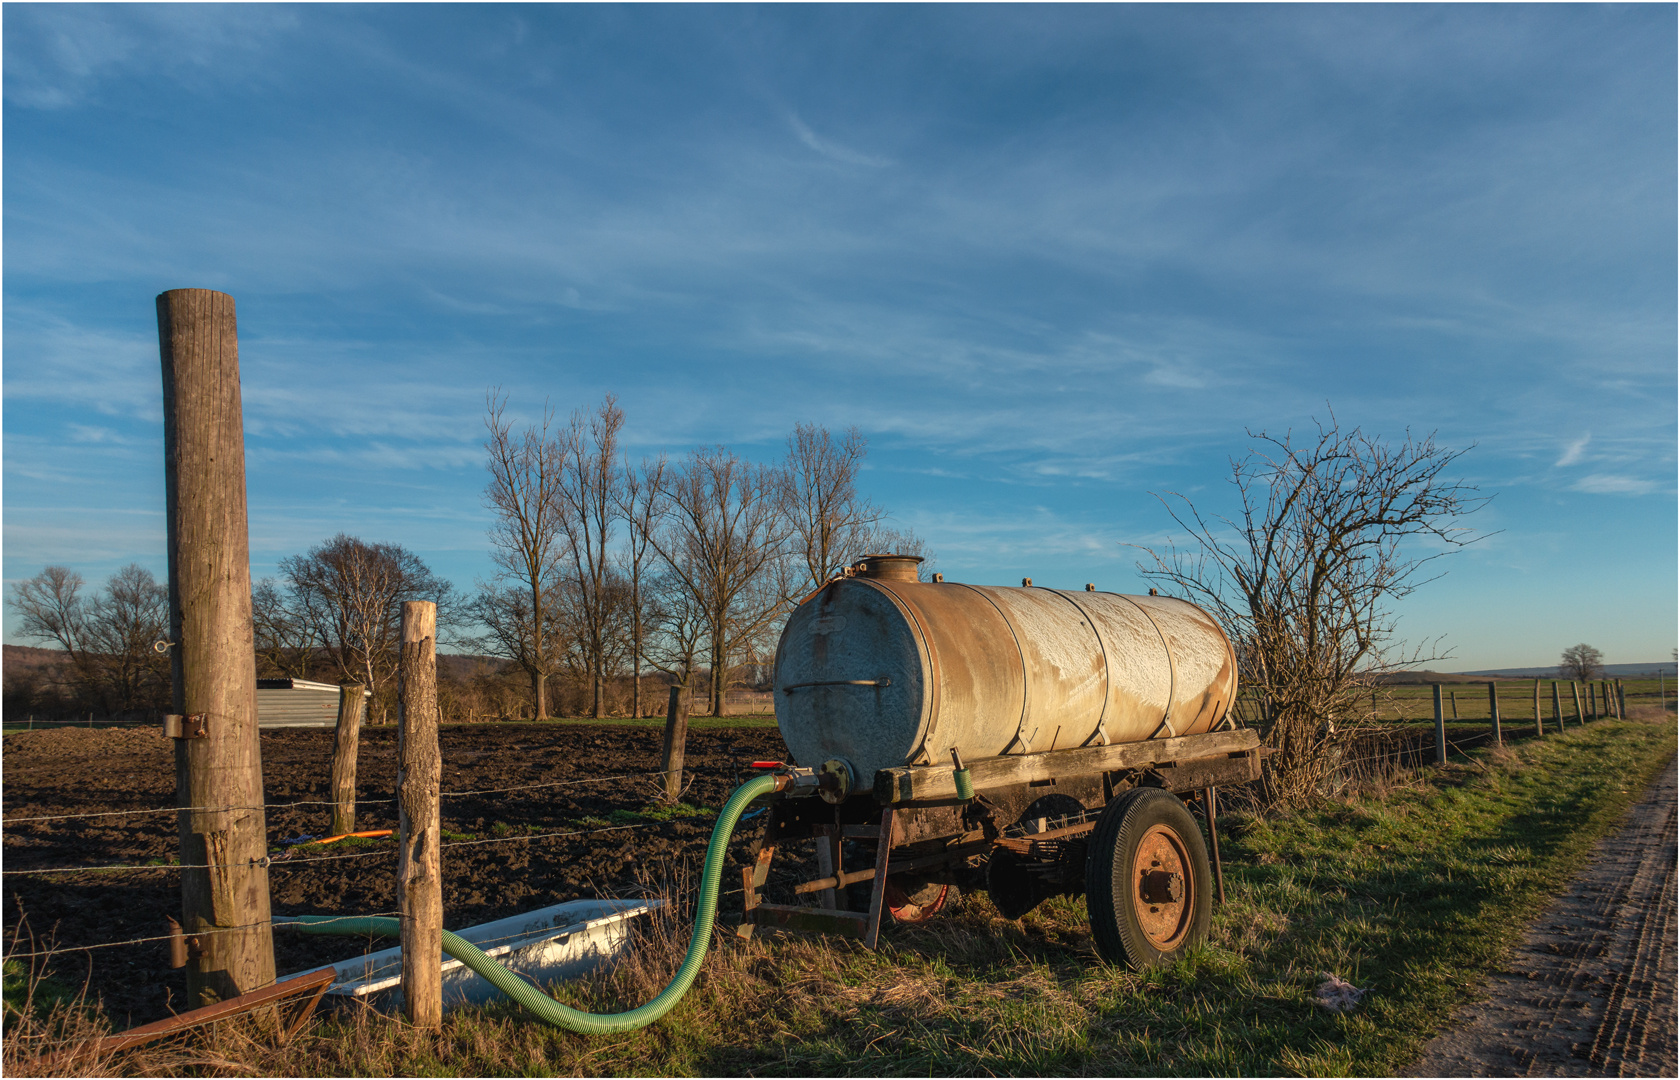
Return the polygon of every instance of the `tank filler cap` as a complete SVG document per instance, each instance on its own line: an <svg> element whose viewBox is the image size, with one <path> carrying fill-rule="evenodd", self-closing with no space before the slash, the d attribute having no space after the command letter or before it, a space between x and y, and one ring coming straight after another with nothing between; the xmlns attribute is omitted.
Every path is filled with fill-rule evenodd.
<svg viewBox="0 0 1680 1080"><path fill-rule="evenodd" d="M920 556L883 553L862 556L860 560L855 566L855 576L888 580L914 582L918 580L918 565L924 561Z"/></svg>
<svg viewBox="0 0 1680 1080"><path fill-rule="evenodd" d="M855 774L850 762L843 758L834 758L824 763L818 771L819 793L825 801L837 805L843 803L855 787Z"/></svg>

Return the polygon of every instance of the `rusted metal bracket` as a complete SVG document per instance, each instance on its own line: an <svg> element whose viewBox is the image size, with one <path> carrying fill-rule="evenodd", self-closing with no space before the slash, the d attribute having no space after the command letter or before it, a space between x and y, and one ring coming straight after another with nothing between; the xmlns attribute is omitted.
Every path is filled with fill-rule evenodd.
<svg viewBox="0 0 1680 1080"><path fill-rule="evenodd" d="M199 739L208 738L207 713L186 714L168 714L164 716L164 735L171 738L182 739Z"/></svg>

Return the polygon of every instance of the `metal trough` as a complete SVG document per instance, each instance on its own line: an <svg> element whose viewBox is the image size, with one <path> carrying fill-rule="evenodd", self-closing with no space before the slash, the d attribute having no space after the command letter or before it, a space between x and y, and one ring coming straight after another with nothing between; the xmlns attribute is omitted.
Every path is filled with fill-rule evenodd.
<svg viewBox="0 0 1680 1080"><path fill-rule="evenodd" d="M573 901L455 931L502 964L541 986L557 980L578 977L619 956L629 943L631 920L662 907L667 901L607 900ZM337 998L363 1001L384 1012L401 1008L401 947L382 950L332 964L338 974L326 993ZM465 1004L481 1004L504 996L460 961L444 956L442 968L443 1003L445 1010Z"/></svg>

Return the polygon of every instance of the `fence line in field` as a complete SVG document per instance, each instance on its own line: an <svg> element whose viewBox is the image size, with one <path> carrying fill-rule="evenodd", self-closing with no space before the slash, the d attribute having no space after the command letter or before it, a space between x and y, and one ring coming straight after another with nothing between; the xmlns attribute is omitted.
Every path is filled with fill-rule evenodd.
<svg viewBox="0 0 1680 1080"><path fill-rule="evenodd" d="M229 812L259 810L280 810L314 806L336 806L336 800L304 800L287 803L266 803L260 806L227 806L165 807L75 814L11 817L0 820L0 827L23 823L186 812ZM504 788L440 792L440 797L465 797L485 794L529 791L642 778L664 776L662 770L583 779L522 785ZM357 806L395 804L395 799L357 799Z"/></svg>
<svg viewBox="0 0 1680 1080"><path fill-rule="evenodd" d="M572 830L482 839L441 842L440 847L448 848L534 841L636 830L678 823L671 820L655 820L580 830ZM188 869L242 868L248 865L244 863L200 864L116 865L46 868L15 870L0 870L0 874L8 876L130 871L138 872L178 871ZM268 868L292 868L313 863L394 856L396 851L387 850L297 858L282 856L270 858Z"/></svg>

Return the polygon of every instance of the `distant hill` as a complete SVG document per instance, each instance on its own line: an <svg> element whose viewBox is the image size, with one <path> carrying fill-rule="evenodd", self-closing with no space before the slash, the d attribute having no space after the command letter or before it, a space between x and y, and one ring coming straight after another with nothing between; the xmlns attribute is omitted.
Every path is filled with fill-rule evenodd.
<svg viewBox="0 0 1680 1080"><path fill-rule="evenodd" d="M26 669L57 665L68 659L63 650L4 644L0 649L0 662L6 669Z"/></svg>
<svg viewBox="0 0 1680 1080"><path fill-rule="evenodd" d="M1628 664L1603 664L1603 671L1607 676L1625 678L1644 676L1656 677L1659 673L1672 677L1676 675L1676 662L1670 661ZM1560 678L1556 665L1549 667L1506 668L1458 673L1465 676L1551 679Z"/></svg>

